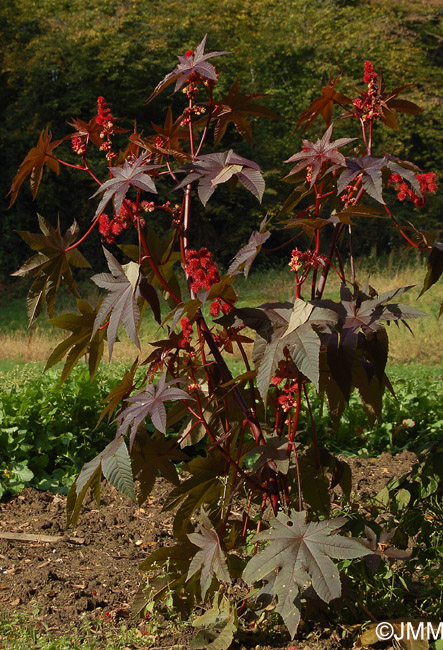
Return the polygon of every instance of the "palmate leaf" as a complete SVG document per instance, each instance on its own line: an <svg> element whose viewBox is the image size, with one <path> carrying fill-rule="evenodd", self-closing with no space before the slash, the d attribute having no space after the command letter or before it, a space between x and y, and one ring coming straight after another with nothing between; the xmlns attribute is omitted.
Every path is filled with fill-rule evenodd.
<svg viewBox="0 0 443 650"><path fill-rule="evenodd" d="M371 197L383 204L385 203L382 195L383 181L382 171L385 167L392 172L400 175L413 189L418 196L422 196L419 183L415 174L412 170L404 166L395 160L388 157L378 158L370 156L366 156L362 158L352 157L345 158L347 169L341 173L337 185L337 193L341 194L348 185L362 172L362 186Z"/></svg>
<svg viewBox="0 0 443 650"><path fill-rule="evenodd" d="M362 174L362 183L363 187L370 196L380 203L384 204L382 193L382 169L386 164L385 158L376 158L372 156L364 156L363 158L351 157L346 158L347 169L342 172L337 183L337 194L341 194L348 185L360 174Z"/></svg>
<svg viewBox="0 0 443 650"><path fill-rule="evenodd" d="M136 500L134 490L131 463L127 448L123 438L117 438L107 445L103 451L92 460L84 464L78 476L69 491L67 498L67 525L76 526L82 504L88 488L92 489L97 506L100 502L100 485L102 472L107 480L122 493L127 495L134 501Z"/></svg>
<svg viewBox="0 0 443 650"><path fill-rule="evenodd" d="M368 415L372 418L379 413L380 402L386 382L385 369L387 358L387 338L382 324L384 321L405 322L406 319L423 317L427 315L416 308L390 302L412 287L406 287L397 289L380 295L373 298L356 287L354 293L345 285L341 286L341 302L336 303L331 300L313 300L312 304L335 312L337 317L337 328L324 335L322 342L327 350L327 361L332 377L342 391L344 398L348 401L353 385L357 385L366 409L372 409L372 414L367 410ZM363 360L359 360L364 351L365 364L370 361L367 374L361 372ZM375 374L376 381L373 380L371 374Z"/></svg>
<svg viewBox="0 0 443 650"><path fill-rule="evenodd" d="M223 95L221 99L216 103L211 118L217 120L214 129L214 145L217 146L225 134L228 124L232 122L242 138L252 144L252 129L249 116L253 116L264 117L272 119L279 119L279 116L266 106L253 103L256 99L269 96L266 94L258 93L241 95L238 78L232 85L228 93Z"/></svg>
<svg viewBox="0 0 443 650"><path fill-rule="evenodd" d="M279 361L285 358L284 352L286 348L298 368L318 389L319 379L319 355L321 343L318 334L312 329L313 325L323 326L336 324L338 318L331 310L323 309L314 309L312 305L300 299L296 299L293 303L268 303L261 306L263 314L267 319L268 325L266 330L266 321L261 322L257 319L258 329L251 322L247 325L256 329L258 335L254 344L253 353L253 359L257 372L257 386L262 397L265 402L272 377L275 373Z"/></svg>
<svg viewBox="0 0 443 650"><path fill-rule="evenodd" d="M221 547L221 542L217 533L203 509L199 518L201 523L199 532L186 535L191 543L200 548L193 558L189 567L187 578L188 580L201 569L200 583L202 600L204 600L211 583L214 576L221 582L230 583L231 581L225 555Z"/></svg>
<svg viewBox="0 0 443 650"><path fill-rule="evenodd" d="M47 126L40 134L37 146L31 149L20 165L15 177L13 179L9 193L11 197L9 208L13 205L17 197L18 192L26 177L30 175L30 182L33 200L37 195L43 172L43 167L46 163L49 168L58 175L59 173L59 162L51 152L63 142L63 139L52 141L52 135Z"/></svg>
<svg viewBox="0 0 443 650"><path fill-rule="evenodd" d="M96 210L94 217L95 218L103 211L108 202L112 199L114 200L114 208L117 214L118 214L122 206L123 202L130 187L134 187L152 193L157 193L154 182L147 172L160 168L158 165L145 165L147 154L142 154L134 161L125 160L122 167L111 167L109 170L112 176L112 178L102 184L99 188L90 198L94 197L103 192L103 196Z"/></svg>
<svg viewBox="0 0 443 650"><path fill-rule="evenodd" d="M174 92L180 89L188 79L191 74L196 73L205 78L210 80L217 81L217 76L215 68L211 64L207 63L207 59L230 53L228 52L219 51L205 54L204 51L207 36L205 36L199 45L188 55L178 56L179 62L172 72L168 73L160 82L156 87L146 103L148 103L168 86L176 80Z"/></svg>
<svg viewBox="0 0 443 650"><path fill-rule="evenodd" d="M47 360L45 371L57 364L68 353L64 367L59 382L60 386L70 374L77 363L84 355L89 353L89 373L92 381L96 373L103 353L106 330L99 330L93 335L93 328L100 303L94 308L86 301L77 298L77 307L80 313L76 314L69 313L58 316L50 320L51 324L55 327L73 332L70 336L57 345Z"/></svg>
<svg viewBox="0 0 443 650"><path fill-rule="evenodd" d="M175 171L177 172L190 172L174 189L178 189L187 185L195 180L199 180L198 195L204 206L214 192L217 185L228 181L234 176L261 202L265 187L265 183L259 166L252 161L242 157L230 150L225 152L203 155L193 162Z"/></svg>
<svg viewBox="0 0 443 650"><path fill-rule="evenodd" d="M70 137L80 137L87 143L91 140L95 145L100 147L103 143L103 141L100 137L103 127L95 121L95 116L87 123L78 118L72 118L72 122L67 123L75 129L75 132Z"/></svg>
<svg viewBox="0 0 443 650"><path fill-rule="evenodd" d="M300 116L296 126L296 130L303 124L305 123L304 132L312 124L319 115L321 114L327 126L329 126L331 122L334 102L341 104L351 104L352 100L344 95L335 91L335 87L342 75L338 75L334 80L330 79L329 84L322 88L322 93L321 97L315 99L305 111Z"/></svg>
<svg viewBox="0 0 443 650"><path fill-rule="evenodd" d="M319 597L327 603L341 595L341 587L339 573L331 559L348 559L362 557L371 553L362 543L352 538L330 534L346 522L346 518L340 518L318 522L308 522L304 512L296 512L290 517L281 512L270 523L270 528L255 536L254 541L270 541L269 545L254 556L248 563L243 573L243 579L250 585L266 578L272 574L276 574L275 580L272 586L272 594L278 598L280 612L293 639L297 626L293 618L294 602L299 590L310 582Z"/></svg>
<svg viewBox="0 0 443 650"><path fill-rule="evenodd" d="M159 136L165 141L164 148L175 151L181 151L180 140L189 140L190 137L188 128L181 128L182 115L173 122L171 106L170 108L169 106L163 127L151 123L158 136L153 136L149 139L154 145Z"/></svg>
<svg viewBox="0 0 443 650"><path fill-rule="evenodd" d="M351 142L356 138L341 138L330 143L330 139L332 132L332 123L326 131L321 139L319 139L314 143L307 140L303 140L303 151L295 154L284 162L296 162L296 164L291 170L287 176L289 177L310 165L311 170L310 174L311 176L310 187L313 186L321 172L322 168L325 163L342 166L346 165L345 157L337 149Z"/></svg>
<svg viewBox="0 0 443 650"><path fill-rule="evenodd" d="M75 221L62 237L59 223L55 229L40 214L38 217L41 234L34 234L27 231L17 231L23 240L37 253L26 261L24 265L12 275L23 277L30 277L35 279L29 290L27 298L27 310L29 321L29 326L31 326L40 313L45 302L47 306L48 316L53 317L55 297L62 278L68 288L75 296L79 297L73 278L70 265L82 268L87 268L91 266L77 248L67 251L77 237L79 229Z"/></svg>
<svg viewBox="0 0 443 650"><path fill-rule="evenodd" d="M107 330L109 353L109 359L111 359L113 347L117 337L118 329L121 322L126 332L136 346L140 348L137 330L140 315L137 303L139 294L140 266L133 261L123 267L110 252L103 248L111 274L103 273L92 276L92 281L100 287L109 290L108 294L101 305L94 321L93 336L103 324L104 320L110 315Z"/></svg>
<svg viewBox="0 0 443 650"><path fill-rule="evenodd" d="M158 431L165 433L166 429L166 412L164 403L168 401L185 400L193 400L194 398L184 391L173 385L184 380L181 379L174 379L167 382L165 373L160 376L156 385L148 384L145 389L129 398L125 401L130 405L120 412L117 418L119 424L118 429L118 435L123 435L130 427L130 448L132 446L138 427L142 422L149 413L153 424Z"/></svg>
<svg viewBox="0 0 443 650"><path fill-rule="evenodd" d="M131 449L131 456L133 463L133 477L138 479L140 491L138 499L139 506L145 502L153 487L159 473L167 480L174 485L178 486L180 482L176 468L173 461L184 461L188 460L188 456L175 447L174 440L167 440L164 435L157 431L152 437L145 432L139 431Z"/></svg>

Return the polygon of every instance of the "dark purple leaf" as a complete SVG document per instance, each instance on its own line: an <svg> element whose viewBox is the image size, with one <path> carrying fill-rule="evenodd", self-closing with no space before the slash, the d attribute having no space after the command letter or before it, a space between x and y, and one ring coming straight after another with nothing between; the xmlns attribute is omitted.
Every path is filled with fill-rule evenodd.
<svg viewBox="0 0 443 650"><path fill-rule="evenodd" d="M240 249L232 261L227 272L228 275L232 276L237 275L243 270L245 278L247 278L252 264L255 258L260 251L262 244L269 238L271 234L269 231L263 233L255 231L251 235L248 243Z"/></svg>
<svg viewBox="0 0 443 650"><path fill-rule="evenodd" d="M177 172L190 172L174 189L184 187L195 180L200 179L198 191L201 202L205 205L215 190L216 185L228 181L234 176L261 201L265 187L265 185L260 168L256 163L240 156L230 150L225 152L203 155L193 162L175 171Z"/></svg>
<svg viewBox="0 0 443 650"><path fill-rule="evenodd" d="M371 156L366 156L362 158L351 157L346 158L347 169L341 173L337 185L337 193L341 194L347 186L351 184L356 177L362 174L362 183L363 187L369 195L379 202L384 204L382 193L382 169L386 164L386 158L377 159Z"/></svg>
<svg viewBox="0 0 443 650"><path fill-rule="evenodd" d="M90 198L94 197L101 193L104 193L93 218L95 218L102 212L109 201L113 198L115 211L118 215L130 186L152 193L157 193L154 183L147 172L161 167L157 165L145 165L147 154L143 154L132 162L126 159L122 167L111 167L110 171L112 178L105 182Z"/></svg>
<svg viewBox="0 0 443 650"><path fill-rule="evenodd" d="M225 555L221 547L221 542L209 519L202 509L201 518L201 524L199 532L186 535L191 543L202 549L196 553L191 562L186 579L188 580L201 569L201 575L200 580L202 601L204 600L208 589L214 576L221 582L230 583L231 579L229 573Z"/></svg>
<svg viewBox="0 0 443 650"><path fill-rule="evenodd" d="M151 308L155 319L161 325L161 317L160 304L159 300L158 295L155 289L149 282L145 277L142 277L139 284L139 290L142 297L147 301Z"/></svg>
<svg viewBox="0 0 443 650"><path fill-rule="evenodd" d="M153 424L158 431L165 433L166 429L166 413L164 402L168 401L185 400L193 400L194 398L182 390L173 386L175 384L184 380L176 379L166 382L166 374L160 376L156 385L148 384L145 389L126 400L129 405L118 415L117 420L119 424L118 429L118 434L123 435L129 427L131 429L130 438L130 446L132 446L138 427L143 421L147 415L150 415Z"/></svg>

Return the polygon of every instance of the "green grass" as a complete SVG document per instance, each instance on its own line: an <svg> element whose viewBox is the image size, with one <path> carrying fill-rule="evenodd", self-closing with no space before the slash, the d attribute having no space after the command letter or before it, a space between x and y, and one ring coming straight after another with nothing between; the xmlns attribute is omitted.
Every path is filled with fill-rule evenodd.
<svg viewBox="0 0 443 650"><path fill-rule="evenodd" d="M441 298L439 285L435 285L417 301L426 271L424 263L415 257L403 257L392 254L382 265L376 256L357 263L357 278L362 285L366 280L380 293L396 288L413 285L417 285L401 297L401 302L414 305L430 315L429 317L410 321L414 336L402 325L398 328L394 325L388 327L390 343L390 360L397 364L415 362L434 364L443 363L443 338L441 332L442 321L437 319ZM16 281L0 295L0 358L5 360L44 361L58 343L66 334L60 330L53 330L45 315L41 315L30 333L27 328L26 309L26 283ZM287 269L252 272L247 281L241 276L236 279L234 287L239 295L238 306L257 306L263 303L290 300L294 291L294 276L288 267ZM167 333L158 332L158 327L148 307L143 317L140 329L140 338L142 342L142 359L150 352L149 342L162 337ZM137 353L135 348L122 331L121 340L115 347L114 360L124 361L134 358ZM75 311L75 302L69 293L63 290L56 300L55 312ZM340 282L335 273L331 272L325 297L338 299ZM82 283L81 293L94 304L98 296L97 288L91 283ZM233 359L228 356L228 361L237 375L245 370L239 360L240 356L237 352ZM168 307L163 300L162 305L162 315L167 315ZM210 307L205 305L203 312L207 315Z"/></svg>

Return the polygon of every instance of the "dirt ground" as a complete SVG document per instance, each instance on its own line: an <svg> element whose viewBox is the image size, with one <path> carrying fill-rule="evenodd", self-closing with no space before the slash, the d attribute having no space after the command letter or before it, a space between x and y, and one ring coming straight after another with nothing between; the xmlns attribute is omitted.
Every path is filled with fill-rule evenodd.
<svg viewBox="0 0 443 650"><path fill-rule="evenodd" d="M76 529L65 534L65 497L28 489L10 501L0 503L0 532L58 536L60 541L48 541L0 539L0 610L21 613L32 618L38 610L38 619L53 633L68 633L71 625L86 616L91 620L100 619L115 623L124 619L127 626L137 626L142 633L148 623L129 618L132 600L144 575L137 568L149 553L168 542L172 535L172 514L162 512L162 505L169 489L164 481L158 481L156 488L146 505L141 509L108 485L103 484L101 508L97 508L94 500L86 500ZM347 458L353 472L354 490L361 496L377 493L390 478L400 476L410 470L416 456L409 451L396 456L383 454L377 459ZM293 647L302 650L318 648L332 650L344 647L334 632L323 645L320 640L305 643L294 641ZM246 647L258 650L286 650L291 644L287 635L282 634L269 644L261 645L252 636ZM155 639L154 646L187 650L190 641L181 634L179 639L170 637L167 633Z"/></svg>

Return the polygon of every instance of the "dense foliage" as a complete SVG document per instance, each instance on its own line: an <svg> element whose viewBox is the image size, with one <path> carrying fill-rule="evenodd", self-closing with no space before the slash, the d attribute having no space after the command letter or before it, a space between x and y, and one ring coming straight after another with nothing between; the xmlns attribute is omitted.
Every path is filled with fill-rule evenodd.
<svg viewBox="0 0 443 650"><path fill-rule="evenodd" d="M206 37L193 49L187 50L152 90L148 104L170 87L180 98L151 136L145 136L137 121L130 132L122 128L106 98L99 96L95 116L71 118L69 135L55 140L46 128L20 165L10 187L11 206L29 177L33 197L37 197L45 166L58 175L62 166L95 183L93 221L81 238L76 220L65 230L39 215L40 234L21 230L20 236L35 252L15 274L33 279L26 303L32 325L45 308L53 326L69 332L48 358L47 369L65 359L60 382L66 382L77 363L86 355L91 380L96 374L106 346L111 359L121 325L136 347L141 348L138 333L144 312L150 309L161 330L147 359L137 358L108 396L99 421L116 419L116 436L96 457L86 463L67 494L68 524L76 524L88 488L99 502L101 475L126 494L144 504L159 474L172 484L163 509L174 510L174 545L155 550L141 567L151 575L136 597L136 613L161 605L168 593L178 611L187 616L197 603L213 605L193 623L198 629L192 647L227 648L243 621L263 620L272 608L279 614L293 639L307 600L318 609L339 598L359 599L343 591L337 560L374 565L379 556L406 561L410 553L391 544L395 530L383 532L381 553L376 539L384 517L378 507L370 510L371 521L361 512L349 520L338 513L331 500L332 487L341 487L343 511L352 510L350 466L322 446L313 409L313 391L324 397L331 426L337 428L353 392L357 391L369 424L381 417L384 391L393 389L385 372L389 349L386 325L426 316L420 309L395 301L412 287L400 287L382 294L356 277L354 253L363 222L381 218L402 241L427 255L428 269L422 292L428 290L443 273L443 246L428 232L405 220L385 202L388 195L413 209L422 209L437 189L435 173L378 148L379 125L396 130L400 114L419 115L423 109L403 94L411 85L388 86L379 70L366 60L361 83L348 96L339 76L329 81L301 114L296 126L304 131L323 120L327 126L320 138L303 139L302 148L288 157L285 180L291 187L280 209L266 214L222 274L212 250L196 245L195 234L203 225L195 198L207 209L225 184L239 198L246 191L261 203L265 189L264 173L256 162L230 148L213 153L209 138L219 146L233 126L246 143L252 140L251 116L276 117L255 94L245 93L236 80L225 93L213 62L227 51L206 51ZM242 273L246 278L255 259L277 236L286 240L277 249L292 245L286 257L294 279L285 301L243 308L234 283ZM94 274L91 281L105 292L95 305L83 298L73 270L91 264L78 248L99 231L108 272ZM54 316L54 307L61 282L76 298L77 312ZM328 277L335 272L342 283L338 302L324 297ZM234 378L225 360L237 348L244 364L243 372ZM242 590L239 603L230 588L236 580ZM126 149L118 151L115 142L126 132ZM342 123L348 124L348 138L334 132ZM175 465L182 460L185 474L181 480ZM180 197L176 203L168 199L171 190ZM350 271L343 263L349 249ZM365 521L367 542L360 536Z"/></svg>
<svg viewBox="0 0 443 650"><path fill-rule="evenodd" d="M2 450L0 458L0 496L14 494L29 486L66 493L83 464L112 440L114 434L113 427L103 421L97 428L97 406L118 382L102 373L91 383L86 367L78 366L60 389L60 373L55 370L49 371L44 377L32 375L30 371L20 373L20 379L16 386L11 387L9 378L8 385L2 388L0 400L0 435Z"/></svg>
<svg viewBox="0 0 443 650"><path fill-rule="evenodd" d="M2 215L0 254L3 282L8 276L8 270L21 264L26 254L12 231L31 228L36 212L54 220L59 214L63 228L71 225L73 212L83 230L93 213L88 198L94 187L72 177L70 198L67 202L62 186L50 177L33 204L27 188L8 212L8 183L33 140L48 123L56 139L65 134L63 124L72 120L72 115L90 115L100 94L126 119L119 124L132 130L134 117L143 128L145 138L154 133L151 122L162 127L169 99L166 95L148 106L142 105L158 78L169 70L177 51L185 51L201 38L201 24L205 25L214 50L232 50L232 55L219 65L230 74L220 80L220 89L226 94L237 76L243 93L267 93L271 95L264 103L280 116L281 120L255 121L254 159L266 170L265 208L274 209L284 202L287 190L281 182L280 160L288 158L300 142L299 134L292 134L298 115L314 99L317 87L342 74L341 87L353 94L354 80L360 76L361 57L368 57L386 73L389 88L400 78L405 83L416 82L409 95L425 110L421 116L405 115L399 130L380 129L375 136L380 151L396 151L397 155L424 168L442 169L441 47L442 11L440 0L376 0L371 2L332 0L308 3L303 0L236 0L206 1L188 0L185 11L178 0L91 1L78 0L69 5L51 0L12 0L0 6L1 80L3 91L0 103L0 136L3 146L3 172L0 182L0 208ZM196 248L210 245L219 263L228 264L233 250L240 247L256 224L258 211L251 196L216 192L209 211L197 208L203 227L192 234ZM377 246L379 253L391 250L397 243L387 232L382 221L371 221L356 244L360 253ZM441 199L436 199L420 216L421 227L440 229ZM235 130L229 128L224 140L227 146L248 157L247 150ZM279 253L266 253L257 262L263 265L279 265ZM100 256L97 240L89 239L85 251ZM335 130L341 135L343 126L338 123ZM61 170L61 179L67 179L66 170ZM405 217L409 211L396 206Z"/></svg>

